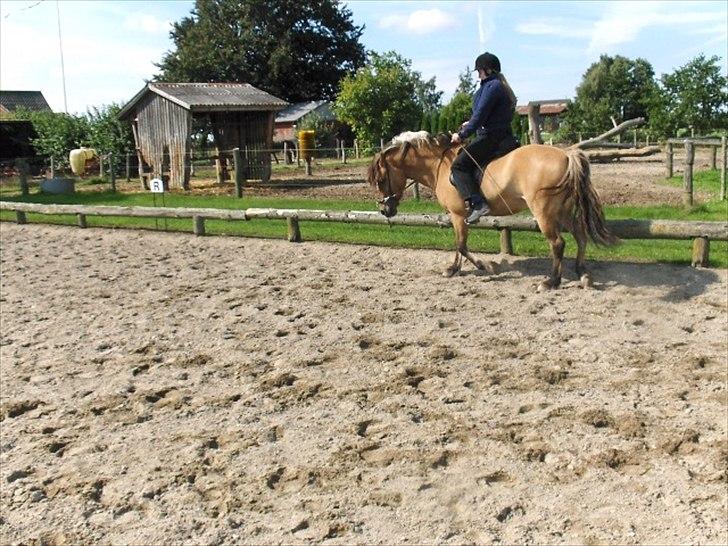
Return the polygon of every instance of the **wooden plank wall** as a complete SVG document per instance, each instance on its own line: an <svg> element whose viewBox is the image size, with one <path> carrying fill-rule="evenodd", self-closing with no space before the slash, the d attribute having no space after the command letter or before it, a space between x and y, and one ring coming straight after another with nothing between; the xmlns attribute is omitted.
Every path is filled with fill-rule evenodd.
<svg viewBox="0 0 728 546"><path fill-rule="evenodd" d="M151 165L155 177L161 177L168 169L170 174L169 186L188 189L190 172L188 156L190 149L191 113L178 105L150 92L141 102L137 111L138 146L146 163Z"/></svg>

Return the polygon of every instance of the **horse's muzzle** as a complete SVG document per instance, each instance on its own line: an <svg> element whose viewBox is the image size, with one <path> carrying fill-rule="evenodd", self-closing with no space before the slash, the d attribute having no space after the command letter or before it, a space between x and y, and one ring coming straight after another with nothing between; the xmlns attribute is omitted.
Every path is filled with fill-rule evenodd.
<svg viewBox="0 0 728 546"><path fill-rule="evenodd" d="M397 197L393 195L384 198L378 202L380 206L380 213L388 218L392 217L397 214L398 201Z"/></svg>

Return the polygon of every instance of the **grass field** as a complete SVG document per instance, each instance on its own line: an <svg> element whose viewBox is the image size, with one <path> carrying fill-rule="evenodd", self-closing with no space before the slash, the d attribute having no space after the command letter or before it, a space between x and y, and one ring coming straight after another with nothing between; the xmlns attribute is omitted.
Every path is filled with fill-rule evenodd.
<svg viewBox="0 0 728 546"><path fill-rule="evenodd" d="M454 249L452 230L439 228L345 224L310 221L301 223L303 240L416 248ZM339 210L377 210L374 201L323 199L246 197L241 199L225 196L199 196L173 192L165 195L165 207L202 207L232 209L258 207ZM629 240L613 248L601 248L589 244L587 255L588 259L648 262L690 263L692 241ZM669 206L607 207L605 213L608 219L660 219L725 221L728 217L728 203L715 199L689 209ZM20 196L17 186L7 185L0 192L0 199L39 203L134 206L154 206L154 195L147 193L80 192L64 196L33 193L24 199ZM275 238L285 237L286 222L278 220L226 221L207 220L206 225L207 234ZM88 226L178 231L191 232L192 224L188 219L174 220L88 216ZM527 256L548 256L548 245L541 234L516 232L513 236L515 254ZM470 234L469 245L473 251L492 253L499 252L499 237L496 231L475 230ZM719 184L718 171L704 171L695 174L695 188L717 195ZM429 201L406 200L400 207L400 213L441 212L439 204ZM728 243L713 241L711 245L711 266L728 268ZM77 218L67 215L52 216L28 214L28 222L74 225ZM573 239L567 235L567 257L574 257L576 248ZM1 211L0 220L15 221L14 212ZM676 177L665 182L669 184L681 183L681 179ZM161 199L157 196L157 206L161 206Z"/></svg>

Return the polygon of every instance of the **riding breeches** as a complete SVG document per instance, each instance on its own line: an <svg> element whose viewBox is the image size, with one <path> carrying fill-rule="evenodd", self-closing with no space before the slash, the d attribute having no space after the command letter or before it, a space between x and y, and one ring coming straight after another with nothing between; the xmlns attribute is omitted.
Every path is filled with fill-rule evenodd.
<svg viewBox="0 0 728 546"><path fill-rule="evenodd" d="M475 199L482 199L480 192L480 184L482 172L490 161L497 155L501 142L512 134L510 128L501 130L497 130L476 138L461 151L453 162L451 168L451 183L457 188L463 200L471 200L475 195Z"/></svg>

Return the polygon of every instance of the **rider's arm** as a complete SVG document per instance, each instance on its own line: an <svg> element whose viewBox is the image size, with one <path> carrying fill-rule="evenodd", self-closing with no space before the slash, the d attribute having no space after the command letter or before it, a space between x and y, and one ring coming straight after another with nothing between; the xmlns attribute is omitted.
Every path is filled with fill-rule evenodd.
<svg viewBox="0 0 728 546"><path fill-rule="evenodd" d="M492 111L503 91L502 84L497 79L492 82L488 82L477 98L477 102L474 106L471 118L459 132L460 138L465 139L477 131L476 130L482 126Z"/></svg>

